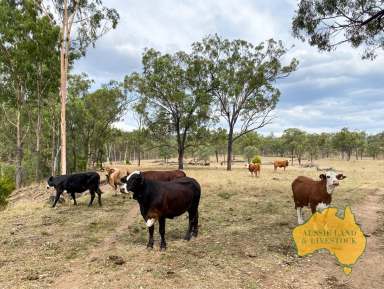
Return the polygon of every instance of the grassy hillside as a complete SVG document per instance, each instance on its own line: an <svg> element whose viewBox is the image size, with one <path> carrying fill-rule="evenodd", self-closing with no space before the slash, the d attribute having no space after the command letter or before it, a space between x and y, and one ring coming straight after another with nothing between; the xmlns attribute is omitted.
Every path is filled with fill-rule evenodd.
<svg viewBox="0 0 384 289"><path fill-rule="evenodd" d="M136 201L120 195L114 197L111 188L104 186L103 207L99 208L97 204L88 209L89 193L80 198L76 208L69 200L53 209L40 198L24 198L10 204L0 215L0 288L342 288L333 286L345 278L333 258L327 254L319 254L333 265L329 269L336 281L329 283L327 270L313 287L306 287L305 281L291 280L301 269L312 266L311 258L297 258L290 231L297 225L290 184L297 175L305 175L317 178L320 173L313 168L288 167L287 171L279 170L274 173L272 165L263 165L260 178L251 177L246 169L239 164L230 173L221 168L204 168L192 167L185 170L188 176L196 178L202 186L202 196L200 208L200 229L198 238L189 242L181 240L187 227L186 214L174 220L167 220L166 233L168 248L167 252L159 252L157 223L155 231L155 246L153 250L146 250L147 233L145 225L138 213ZM323 160L317 162L320 167L332 167L341 171L349 177L335 190L333 205L342 208L348 205L357 210L368 194L383 186L384 161L333 161ZM109 257L113 255L120 256L126 262L122 265L116 265ZM165 169L165 167L155 167L147 163L140 169ZM47 197L50 193L40 186L37 190ZM343 288L354 288L352 283ZM131 171L137 167L128 166ZM263 157L263 162L271 161Z"/></svg>

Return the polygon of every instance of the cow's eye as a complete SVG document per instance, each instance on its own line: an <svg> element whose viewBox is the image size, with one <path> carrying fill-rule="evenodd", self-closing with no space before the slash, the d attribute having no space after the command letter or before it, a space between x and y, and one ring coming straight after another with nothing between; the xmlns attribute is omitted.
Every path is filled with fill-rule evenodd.
<svg viewBox="0 0 384 289"><path fill-rule="evenodd" d="M330 178L330 176L327 176L327 178Z"/></svg>

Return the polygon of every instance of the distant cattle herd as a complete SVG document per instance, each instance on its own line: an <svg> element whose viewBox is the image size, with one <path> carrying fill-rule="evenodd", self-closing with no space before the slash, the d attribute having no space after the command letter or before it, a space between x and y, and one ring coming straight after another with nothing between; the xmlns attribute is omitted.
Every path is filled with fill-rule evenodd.
<svg viewBox="0 0 384 289"><path fill-rule="evenodd" d="M200 184L194 179L186 176L185 172L181 170L159 171L138 171L122 173L119 168L106 168L106 181L113 189L116 196L119 188L121 193L131 195L138 202L141 214L148 228L149 239L146 247L153 248L154 223L158 220L160 237L160 250L166 249L165 232L165 225L166 219L172 219L186 212L189 216L188 228L185 237L186 241L198 235L198 209L201 193ZM328 171L318 177L321 179L317 181L304 176L297 177L292 183L292 189L295 208L297 212L298 224L304 224L302 209L306 206L311 208L312 213L323 210L330 205L333 191L345 177L342 173L337 174L333 171ZM62 193L67 192L72 198L76 206L76 193L81 193L89 190L91 197L88 207L92 205L94 198L97 193L99 206L102 206L100 184L100 175L96 172L85 172L48 178L47 187L55 187L56 193L52 207L55 207ZM260 176L261 164L257 163L250 163L246 165L252 177ZM288 167L288 160L277 160L273 162L274 170Z"/></svg>

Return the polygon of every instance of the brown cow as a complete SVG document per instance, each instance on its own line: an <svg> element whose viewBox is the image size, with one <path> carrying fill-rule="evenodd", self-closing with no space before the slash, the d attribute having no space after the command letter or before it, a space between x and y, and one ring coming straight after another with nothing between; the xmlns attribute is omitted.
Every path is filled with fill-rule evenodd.
<svg viewBox="0 0 384 289"><path fill-rule="evenodd" d="M146 171L142 172L144 178L151 180L160 181L171 181L177 178L186 177L186 175L184 171L180 170L171 170L167 171ZM131 175L130 174L127 170L127 176Z"/></svg>
<svg viewBox="0 0 384 289"><path fill-rule="evenodd" d="M109 185L114 189L115 195L117 195L117 191L118 187L121 183L120 180L123 175L121 171L117 168L111 168L107 167L106 169L107 175L106 173L106 178Z"/></svg>
<svg viewBox="0 0 384 289"><path fill-rule="evenodd" d="M327 171L326 173L320 175L320 180L316 181L310 178L303 176L299 176L292 182L292 186L293 196L295 204L295 208L297 212L298 221L299 225L304 223L302 212L303 206L309 206L311 209L313 215L317 210L320 211L328 207L332 200L332 194L335 188L335 187L339 185L339 181L347 178L342 174L337 174L332 171Z"/></svg>
<svg viewBox="0 0 384 289"><path fill-rule="evenodd" d="M251 176L255 176L257 177L259 172L259 177L260 175L261 165L257 163L256 164L250 163L246 165L251 175Z"/></svg>
<svg viewBox="0 0 384 289"><path fill-rule="evenodd" d="M277 160L275 161L274 162L274 169L276 172L277 168L284 168L284 172L289 163L288 160Z"/></svg>

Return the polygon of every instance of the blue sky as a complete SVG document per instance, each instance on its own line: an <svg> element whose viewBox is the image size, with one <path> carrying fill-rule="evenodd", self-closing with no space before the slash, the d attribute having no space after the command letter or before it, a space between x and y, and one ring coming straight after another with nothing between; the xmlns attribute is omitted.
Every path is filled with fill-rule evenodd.
<svg viewBox="0 0 384 289"><path fill-rule="evenodd" d="M275 118L273 123L263 128L260 132L264 134L272 133L279 135L286 128L297 127L310 132L336 131L344 127L376 133L384 130L384 51L379 50L377 59L373 61L360 60L362 51L345 45L330 53L323 53L305 43L292 37L290 27L297 1L293 0L260 1L244 0L231 1L227 0L149 0L145 1L133 0L103 0L106 6L116 8L120 14L121 20L116 30L111 31L96 43L96 48L90 48L85 58L78 61L75 66L74 73L85 72L94 80L97 86L112 79L121 81L126 75L134 71L141 71L141 55L145 47L152 47L163 52L173 52L179 50L189 50L191 42L200 40L207 35L215 33L230 39L244 39L255 44L270 38L281 39L286 47L291 47L285 59L296 57L300 62L298 70L288 78L280 81L277 85L282 93L279 104L274 112ZM136 121L132 116L132 112L128 110L122 120L115 125L125 130L130 130L136 128Z"/></svg>

